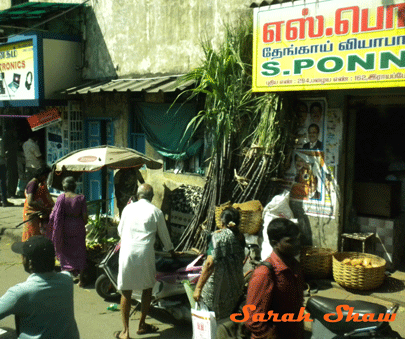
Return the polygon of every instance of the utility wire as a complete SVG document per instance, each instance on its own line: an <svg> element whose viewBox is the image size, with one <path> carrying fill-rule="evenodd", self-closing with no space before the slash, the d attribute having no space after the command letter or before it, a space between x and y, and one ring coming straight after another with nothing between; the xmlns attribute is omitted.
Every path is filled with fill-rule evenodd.
<svg viewBox="0 0 405 339"><path fill-rule="evenodd" d="M7 39L9 39L24 33L34 30L35 28L43 25L50 21L51 21L61 16L66 14L71 11L72 11L78 7L81 6L90 1L91 0L87 0L73 7L46 20L37 24L33 25L33 26L23 30L20 32L16 34L13 34L9 36L7 36Z"/></svg>

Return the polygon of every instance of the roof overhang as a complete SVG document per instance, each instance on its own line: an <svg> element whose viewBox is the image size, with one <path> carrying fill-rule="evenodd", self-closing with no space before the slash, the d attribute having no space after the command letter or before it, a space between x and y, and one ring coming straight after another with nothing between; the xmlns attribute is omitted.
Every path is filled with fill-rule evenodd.
<svg viewBox="0 0 405 339"><path fill-rule="evenodd" d="M90 81L81 85L66 89L60 93L69 95L108 92L133 92L156 93L181 92L194 84L193 79L182 84L178 81L180 76L162 76L164 77L135 79L119 79L100 81Z"/></svg>
<svg viewBox="0 0 405 339"><path fill-rule="evenodd" d="M250 6L250 8L253 8L267 6L279 4L290 2L294 2L294 0L260 0L262 1L253 1ZM295 1L299 1L297 0L295 0Z"/></svg>
<svg viewBox="0 0 405 339"><path fill-rule="evenodd" d="M15 22L38 20L43 20L63 12L74 9L74 7L78 7L82 5L88 1L81 1L77 3L71 3L29 2L14 6L5 10L0 11L0 25L7 25L11 24Z"/></svg>

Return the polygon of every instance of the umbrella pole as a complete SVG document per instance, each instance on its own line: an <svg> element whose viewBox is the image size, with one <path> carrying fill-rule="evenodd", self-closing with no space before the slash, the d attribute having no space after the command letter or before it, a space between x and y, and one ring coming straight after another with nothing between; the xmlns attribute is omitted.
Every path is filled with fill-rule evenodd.
<svg viewBox="0 0 405 339"><path fill-rule="evenodd" d="M102 198L105 199L105 214L108 215L108 207L109 203L108 188L108 171L107 167L103 167L102 170L102 176L104 185L103 189L105 196Z"/></svg>

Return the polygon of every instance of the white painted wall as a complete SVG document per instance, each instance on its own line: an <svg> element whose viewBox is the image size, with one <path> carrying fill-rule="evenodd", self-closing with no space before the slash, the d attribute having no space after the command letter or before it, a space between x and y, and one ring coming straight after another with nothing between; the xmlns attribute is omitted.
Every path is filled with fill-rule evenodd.
<svg viewBox="0 0 405 339"><path fill-rule="evenodd" d="M92 8L87 9L86 36L87 41L86 55L89 65L84 74L85 78L98 78L110 76L146 76L162 74L181 74L198 65L202 57L201 40L208 36L215 42L220 41L224 30L224 22L235 22L242 13L251 14L250 1L244 0L223 1L219 0L148 0L140 1L118 0L99 0L92 2Z"/></svg>
<svg viewBox="0 0 405 339"><path fill-rule="evenodd" d="M45 99L58 98L58 91L77 85L81 83L81 50L80 43L76 42L51 39L44 39L43 42L44 78L44 89Z"/></svg>

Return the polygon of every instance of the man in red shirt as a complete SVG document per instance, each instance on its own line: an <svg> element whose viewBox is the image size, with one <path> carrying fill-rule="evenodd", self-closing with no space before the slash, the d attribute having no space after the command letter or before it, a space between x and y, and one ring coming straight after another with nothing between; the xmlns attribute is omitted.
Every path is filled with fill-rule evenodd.
<svg viewBox="0 0 405 339"><path fill-rule="evenodd" d="M251 332L251 339L300 339L304 338L304 323L301 321L297 322L289 321L272 322L273 318L265 322L253 321L252 316L257 313L265 313L265 319L269 319L268 312L273 310L273 314L277 313L278 320L282 319L283 314L294 313L294 319L297 319L303 305L303 294L304 282L301 270L298 262L294 257L300 252L300 231L298 225L288 219L280 218L276 218L271 221L267 229L268 237L273 250L269 258L265 260L271 264L271 269L264 265L258 267L254 272L248 286L246 305L254 305L256 309L250 312L250 316L245 325Z"/></svg>

